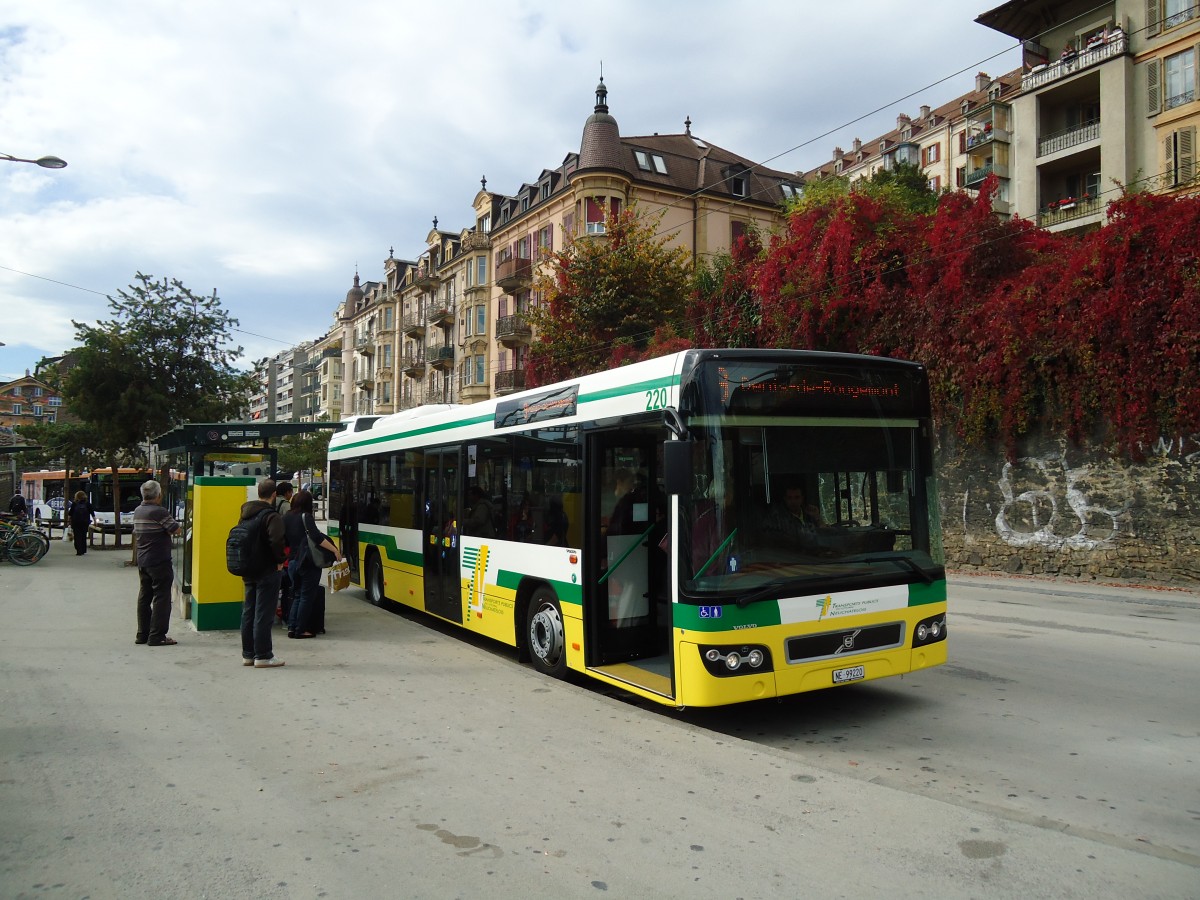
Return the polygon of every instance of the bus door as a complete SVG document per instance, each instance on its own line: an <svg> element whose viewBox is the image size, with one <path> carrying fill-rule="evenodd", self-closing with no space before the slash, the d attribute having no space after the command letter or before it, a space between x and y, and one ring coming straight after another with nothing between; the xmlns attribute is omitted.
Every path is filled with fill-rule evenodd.
<svg viewBox="0 0 1200 900"><path fill-rule="evenodd" d="M591 587L586 616L589 628L589 665L601 665L650 658L666 653L669 630L669 598L665 593L667 562L665 547L665 498L659 489L659 450L664 437L664 429L656 423L591 434L588 458L589 496L597 498L588 517L587 556L590 561L587 582Z"/></svg>
<svg viewBox="0 0 1200 900"><path fill-rule="evenodd" d="M422 538L424 570L424 598L426 611L459 624L463 622L463 605L460 575L459 522L460 461L458 447L431 450L425 453L424 469Z"/></svg>

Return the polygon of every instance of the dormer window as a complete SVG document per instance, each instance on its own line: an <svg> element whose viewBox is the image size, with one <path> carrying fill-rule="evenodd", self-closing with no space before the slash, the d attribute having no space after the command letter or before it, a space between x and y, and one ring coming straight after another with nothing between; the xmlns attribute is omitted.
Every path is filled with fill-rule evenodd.
<svg viewBox="0 0 1200 900"><path fill-rule="evenodd" d="M482 216L479 221L479 231L485 234L490 232L491 226L491 215L489 213Z"/></svg>
<svg viewBox="0 0 1200 900"><path fill-rule="evenodd" d="M667 170L665 160L661 155L649 153L641 150L635 150L634 153L638 168L644 171L652 171L662 175L667 175Z"/></svg>
<svg viewBox="0 0 1200 900"><path fill-rule="evenodd" d="M729 182L730 190L733 195L737 197L745 197L747 193L747 183L744 175L736 175L729 178Z"/></svg>
<svg viewBox="0 0 1200 900"><path fill-rule="evenodd" d="M781 184L781 190L786 201L790 202L801 199L803 191L799 186L787 183Z"/></svg>
<svg viewBox="0 0 1200 900"><path fill-rule="evenodd" d="M521 198L521 212L527 211L531 205L531 197L527 194Z"/></svg>
<svg viewBox="0 0 1200 900"><path fill-rule="evenodd" d="M540 188L540 200L544 201L549 198L551 191L551 185L549 180L548 180L541 183Z"/></svg>

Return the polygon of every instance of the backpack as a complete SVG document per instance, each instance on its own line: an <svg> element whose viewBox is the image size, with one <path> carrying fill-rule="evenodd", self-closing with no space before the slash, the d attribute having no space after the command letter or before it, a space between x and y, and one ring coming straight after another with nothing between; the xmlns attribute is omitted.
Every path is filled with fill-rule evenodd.
<svg viewBox="0 0 1200 900"><path fill-rule="evenodd" d="M251 519L241 519L231 529L227 537L226 550L227 569L231 574L244 577L256 576L266 569L263 533L263 521L266 515L276 512L273 507L261 511Z"/></svg>

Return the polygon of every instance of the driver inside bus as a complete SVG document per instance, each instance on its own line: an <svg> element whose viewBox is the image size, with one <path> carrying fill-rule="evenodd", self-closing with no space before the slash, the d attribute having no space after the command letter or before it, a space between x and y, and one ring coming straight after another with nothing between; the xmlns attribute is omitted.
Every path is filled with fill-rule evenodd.
<svg viewBox="0 0 1200 900"><path fill-rule="evenodd" d="M762 527L764 538L777 546L796 547L809 551L817 549L817 530L825 525L816 506L808 503L803 485L796 479L785 484L782 503L773 503Z"/></svg>

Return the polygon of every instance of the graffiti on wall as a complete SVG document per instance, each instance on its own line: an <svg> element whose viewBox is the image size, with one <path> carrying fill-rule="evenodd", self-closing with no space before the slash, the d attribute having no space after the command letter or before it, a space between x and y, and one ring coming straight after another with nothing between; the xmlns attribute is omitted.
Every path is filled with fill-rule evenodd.
<svg viewBox="0 0 1200 900"><path fill-rule="evenodd" d="M1049 454L1045 456L1021 458L1016 465L1005 461L998 485L1003 501L995 519L996 533L1006 544L1016 547L1036 546L1045 549L1070 549L1095 550L1113 547L1118 535L1129 527L1134 499L1128 497L1114 507L1094 502L1091 480L1092 465L1069 466L1065 454Z"/></svg>

